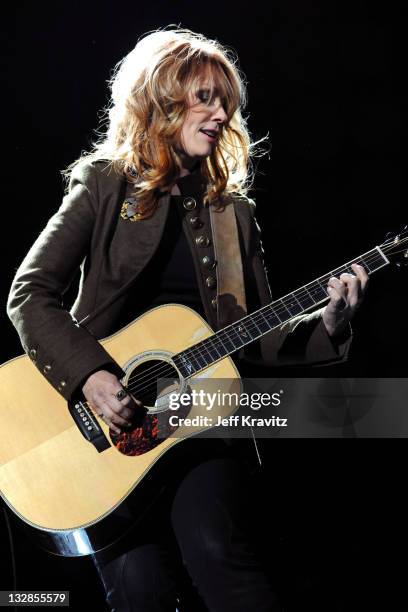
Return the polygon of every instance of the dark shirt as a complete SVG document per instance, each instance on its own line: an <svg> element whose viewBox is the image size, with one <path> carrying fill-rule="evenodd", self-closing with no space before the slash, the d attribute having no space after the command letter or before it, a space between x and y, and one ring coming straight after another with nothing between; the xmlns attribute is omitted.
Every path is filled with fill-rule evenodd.
<svg viewBox="0 0 408 612"><path fill-rule="evenodd" d="M179 303L190 307L205 317L201 299L191 251L188 241L182 226L182 219L184 212L182 205L183 196L172 196L170 202L169 213L161 242L158 249L146 270L146 277L150 277L152 281L150 288L150 307L171 303Z"/></svg>
<svg viewBox="0 0 408 612"><path fill-rule="evenodd" d="M139 276L135 285L129 292L121 318L120 327L133 320L145 312L155 307L165 304L174 303L189 306L206 319L201 299L192 255L188 241L182 226L182 218L184 214L182 203L184 198L180 196L171 196L168 215L161 240L153 256Z"/></svg>

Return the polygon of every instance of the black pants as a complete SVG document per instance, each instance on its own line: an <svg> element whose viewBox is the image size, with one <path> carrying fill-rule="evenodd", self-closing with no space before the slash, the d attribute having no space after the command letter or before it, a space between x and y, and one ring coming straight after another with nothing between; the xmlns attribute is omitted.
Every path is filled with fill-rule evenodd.
<svg viewBox="0 0 408 612"><path fill-rule="evenodd" d="M250 491L250 478L245 466L231 451L213 453L214 440L196 440L195 451L200 450L193 461L190 452L181 463L173 465L168 492L160 501L146 519L137 525L125 549L97 553L93 558L104 585L108 603L114 612L175 612L176 606L180 612L274 612L280 610L270 583L257 557L251 531L259 527L257 520L257 506Z"/></svg>

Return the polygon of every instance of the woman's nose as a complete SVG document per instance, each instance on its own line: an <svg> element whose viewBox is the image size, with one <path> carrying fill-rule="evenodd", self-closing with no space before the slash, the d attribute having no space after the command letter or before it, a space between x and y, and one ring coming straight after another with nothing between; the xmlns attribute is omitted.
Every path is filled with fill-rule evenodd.
<svg viewBox="0 0 408 612"><path fill-rule="evenodd" d="M214 103L215 110L214 111L212 115L212 118L221 122L225 122L227 118L227 115L223 106L220 99L218 98L217 98Z"/></svg>

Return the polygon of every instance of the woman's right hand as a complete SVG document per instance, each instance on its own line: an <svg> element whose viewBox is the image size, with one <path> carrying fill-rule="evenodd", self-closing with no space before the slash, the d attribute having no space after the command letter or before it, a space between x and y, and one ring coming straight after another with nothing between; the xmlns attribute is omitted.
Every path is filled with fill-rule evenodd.
<svg viewBox="0 0 408 612"><path fill-rule="evenodd" d="M100 370L91 374L82 388L82 391L87 401L96 412L114 433L120 434L122 429L128 428L131 424L131 420L137 407L142 407L142 403L131 396L127 395L121 400L116 399L116 394L123 388L116 376L105 370Z"/></svg>

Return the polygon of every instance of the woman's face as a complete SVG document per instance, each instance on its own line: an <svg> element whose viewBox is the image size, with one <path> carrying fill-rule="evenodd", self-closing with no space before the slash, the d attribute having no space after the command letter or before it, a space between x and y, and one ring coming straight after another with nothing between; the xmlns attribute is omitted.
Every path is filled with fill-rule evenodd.
<svg viewBox="0 0 408 612"><path fill-rule="evenodd" d="M217 144L220 132L227 120L227 115L216 89L212 92L208 83L204 80L196 92L190 92L188 97L189 107L181 132L181 148L177 150L182 162L183 168L190 169L200 160L210 155L213 149Z"/></svg>

